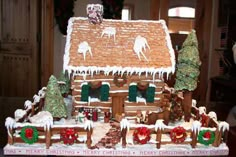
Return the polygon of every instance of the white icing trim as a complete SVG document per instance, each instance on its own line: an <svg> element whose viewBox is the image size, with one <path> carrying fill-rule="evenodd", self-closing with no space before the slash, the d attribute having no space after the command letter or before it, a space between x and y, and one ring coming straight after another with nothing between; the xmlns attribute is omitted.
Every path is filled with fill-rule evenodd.
<svg viewBox="0 0 236 157"><path fill-rule="evenodd" d="M224 121L219 123L219 128L218 128L220 132L221 128L224 133L226 130L229 131L229 124L226 122Z"/></svg>
<svg viewBox="0 0 236 157"><path fill-rule="evenodd" d="M24 104L25 109L28 110L32 108L32 102L30 100L26 100Z"/></svg>
<svg viewBox="0 0 236 157"><path fill-rule="evenodd" d="M198 134L201 128L201 123L198 121L194 121L192 124L192 128L190 129L196 134L197 132Z"/></svg>
<svg viewBox="0 0 236 157"><path fill-rule="evenodd" d="M7 129L9 137L12 138L12 136L9 130L10 129L12 129L16 127L16 122L13 118L9 117L7 117L5 121L5 126Z"/></svg>
<svg viewBox="0 0 236 157"><path fill-rule="evenodd" d="M120 127L122 131L123 129L127 128L128 132L130 128L130 124L129 121L125 118L123 118L120 123Z"/></svg>
<svg viewBox="0 0 236 157"><path fill-rule="evenodd" d="M93 122L90 120L86 120L84 125L84 129L87 130L88 129L89 130L93 128L94 126Z"/></svg>
<svg viewBox="0 0 236 157"><path fill-rule="evenodd" d="M159 130L157 129L163 130L167 127L166 126L163 122L165 120L162 119L160 119L156 121L155 126L155 131Z"/></svg>

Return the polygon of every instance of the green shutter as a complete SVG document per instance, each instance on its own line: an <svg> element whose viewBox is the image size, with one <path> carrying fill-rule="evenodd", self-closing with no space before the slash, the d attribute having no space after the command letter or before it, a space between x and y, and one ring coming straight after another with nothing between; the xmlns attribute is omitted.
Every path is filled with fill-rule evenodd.
<svg viewBox="0 0 236 157"><path fill-rule="evenodd" d="M136 85L133 85L129 86L129 101L132 102L136 102L137 90L137 86Z"/></svg>
<svg viewBox="0 0 236 157"><path fill-rule="evenodd" d="M82 86L81 99L81 101L88 101L89 91L89 85L86 85L86 84Z"/></svg>
<svg viewBox="0 0 236 157"><path fill-rule="evenodd" d="M101 95L101 96L100 100L103 101L108 101L109 95L109 85L107 84L103 84L101 87L100 91Z"/></svg>
<svg viewBox="0 0 236 157"><path fill-rule="evenodd" d="M155 92L155 87L151 87L149 86L146 91L146 101L152 103L154 102Z"/></svg>

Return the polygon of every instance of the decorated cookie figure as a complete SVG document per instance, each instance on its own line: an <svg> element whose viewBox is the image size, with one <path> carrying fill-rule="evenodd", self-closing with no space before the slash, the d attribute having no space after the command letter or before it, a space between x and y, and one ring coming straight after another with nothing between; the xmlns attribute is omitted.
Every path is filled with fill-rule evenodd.
<svg viewBox="0 0 236 157"><path fill-rule="evenodd" d="M54 119L55 120L57 120L64 117L64 118L67 117L67 110L62 96L60 92L60 89L58 85L57 80L52 74L49 80L47 87L47 90L45 98L45 105L44 110L49 111Z"/></svg>
<svg viewBox="0 0 236 157"><path fill-rule="evenodd" d="M178 59L176 76L176 80L174 88L178 91L183 91L183 94L184 98L183 103L184 115L185 121L189 121L191 116L191 111L192 97L192 91L193 91L197 88L198 77L200 73L200 70L199 70L201 63L199 56L198 45L198 43L195 30L192 30L192 31L187 37L182 46L182 48L179 52Z"/></svg>

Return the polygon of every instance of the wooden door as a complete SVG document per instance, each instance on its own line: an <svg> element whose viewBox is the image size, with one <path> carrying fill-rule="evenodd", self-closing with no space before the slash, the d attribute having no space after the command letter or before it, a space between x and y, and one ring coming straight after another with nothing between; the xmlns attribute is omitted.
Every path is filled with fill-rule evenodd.
<svg viewBox="0 0 236 157"><path fill-rule="evenodd" d="M124 114L124 102L127 96L127 93L114 93L109 95L112 97L112 117L115 117L116 114L120 114L120 116L123 112Z"/></svg>
<svg viewBox="0 0 236 157"><path fill-rule="evenodd" d="M34 93L36 93L39 87L38 72L39 74L39 55L38 50L39 46L37 40L37 36L39 32L39 20L39 16L37 6L38 0L0 0L0 16L1 20L0 27L0 69L1 73L0 78L0 97L32 97Z"/></svg>

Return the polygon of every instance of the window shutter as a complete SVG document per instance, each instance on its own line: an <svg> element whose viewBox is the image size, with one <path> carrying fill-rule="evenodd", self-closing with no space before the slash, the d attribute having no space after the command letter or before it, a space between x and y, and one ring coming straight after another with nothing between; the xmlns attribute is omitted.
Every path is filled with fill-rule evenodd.
<svg viewBox="0 0 236 157"><path fill-rule="evenodd" d="M129 87L129 101L132 102L136 102L137 90L137 85L132 85L130 86Z"/></svg>
<svg viewBox="0 0 236 157"><path fill-rule="evenodd" d="M88 84L84 84L82 87L81 97L81 101L87 101L88 103L89 89L89 85Z"/></svg>
<svg viewBox="0 0 236 157"><path fill-rule="evenodd" d="M101 87L100 91L101 95L101 96L100 100L103 101L108 101L109 95L109 85L107 84L103 84Z"/></svg>
<svg viewBox="0 0 236 157"><path fill-rule="evenodd" d="M151 86L152 87L149 86L146 91L146 101L152 103L154 102L155 92L155 87Z"/></svg>

